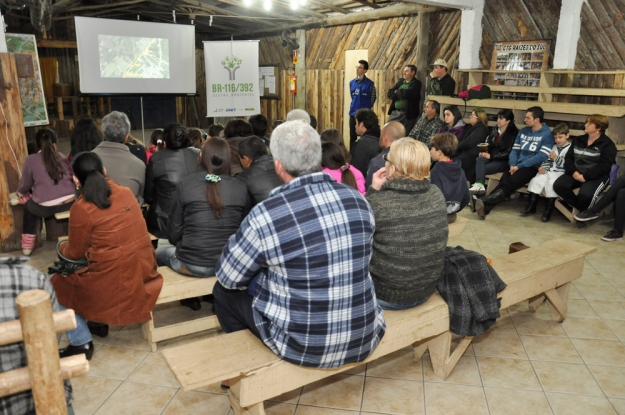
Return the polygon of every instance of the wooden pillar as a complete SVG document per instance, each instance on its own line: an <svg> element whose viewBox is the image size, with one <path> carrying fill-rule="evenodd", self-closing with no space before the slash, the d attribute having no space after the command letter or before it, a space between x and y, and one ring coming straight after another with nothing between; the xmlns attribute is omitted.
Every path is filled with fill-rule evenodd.
<svg viewBox="0 0 625 415"><path fill-rule="evenodd" d="M417 51L416 60L417 72L416 76L418 80L422 81L421 97L420 101L425 106L426 85L427 77L429 73L428 50L430 23L429 15L420 11L417 18L418 31L417 40Z"/></svg>
<svg viewBox="0 0 625 415"><path fill-rule="evenodd" d="M37 413L43 413L51 415L67 414L67 406L61 374L60 359L57 347L57 340L54 326L50 296L45 290L31 290L18 295L16 302L18 308L28 363L28 370L32 387L33 397Z"/></svg>
<svg viewBox="0 0 625 415"><path fill-rule="evenodd" d="M296 109L301 109L306 110L306 41L305 30L297 30L297 40L299 44L299 61L297 65L294 65L297 78L297 91L295 95L295 100L294 104Z"/></svg>
<svg viewBox="0 0 625 415"><path fill-rule="evenodd" d="M11 207L9 200L9 194L16 191L21 169L27 154L27 147L18 82L18 67L16 63L16 54L0 53L0 104L3 108L0 112L0 127L3 131L2 138L0 142L0 155L2 159L0 165L0 248L2 252L14 251L21 248L21 242L23 211L23 206ZM8 137L3 137L5 131Z"/></svg>

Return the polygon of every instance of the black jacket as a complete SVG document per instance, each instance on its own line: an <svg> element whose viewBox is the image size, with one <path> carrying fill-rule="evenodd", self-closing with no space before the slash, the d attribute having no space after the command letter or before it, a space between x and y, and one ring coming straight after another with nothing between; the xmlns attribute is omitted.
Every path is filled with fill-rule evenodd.
<svg viewBox="0 0 625 415"><path fill-rule="evenodd" d="M447 74L439 80L438 78L431 78L428 90L428 95L454 96L455 91L456 83L454 79L448 74Z"/></svg>
<svg viewBox="0 0 625 415"><path fill-rule="evenodd" d="M351 164L359 170L365 178L367 175L367 170L369 162L381 152L379 142L380 130L376 128L365 131L367 132L357 141L354 147L353 155Z"/></svg>
<svg viewBox="0 0 625 415"><path fill-rule="evenodd" d="M395 101L403 99L407 99L406 111L405 109L406 118L409 120L415 119L419 117L422 111L420 107L421 81L415 78L411 81L407 89L401 90L398 88L403 84L404 80L403 78L396 83L394 87L388 90L387 97L393 100L389 109L388 114L390 115L395 108Z"/></svg>
<svg viewBox="0 0 625 415"><path fill-rule="evenodd" d="M478 157L479 151L477 145L485 142L488 136L488 130L487 126L480 122L466 130L458 145L458 153L461 153L460 160L467 179L468 179L473 183L475 180L475 172L476 158Z"/></svg>
<svg viewBox="0 0 625 415"><path fill-rule="evenodd" d="M503 160L507 161L512 148L519 131L514 122L510 122L506 128L506 129L495 146L495 141L498 134L498 127L492 128L488 138L489 148L489 152L491 156L490 160L496 160L500 161Z"/></svg>
<svg viewBox="0 0 625 415"><path fill-rule="evenodd" d="M437 162L431 170L430 175L431 183L440 189L445 199L447 212L449 214L457 212L463 209L470 202L470 195L465 174L459 162Z"/></svg>
<svg viewBox="0 0 625 415"><path fill-rule="evenodd" d="M585 180L592 180L609 176L612 165L615 161L617 150L615 144L609 137L602 133L600 137L590 146L588 146L588 134L572 138L571 148L567 151L564 166L566 174L571 175L576 171L582 174Z"/></svg>
<svg viewBox="0 0 625 415"><path fill-rule="evenodd" d="M237 231L242 221L250 210L250 202L247 189L244 183L226 174L220 175L221 179L219 183L220 195L225 207L220 219L215 218L214 214L206 199L206 171L200 169L184 178L177 188L168 221L167 232L169 242L176 247L176 257L187 264L208 267L214 267L222 252L230 236Z"/></svg>
<svg viewBox="0 0 625 415"><path fill-rule="evenodd" d="M184 177L196 171L198 164L199 152L190 148L182 148L184 149L172 150L164 149L153 154L148 164L146 171L146 178L144 194L145 202L151 205L148 217L148 224L150 231L159 237L164 238L166 237L167 220L173 199L177 186Z"/></svg>
<svg viewBox="0 0 625 415"><path fill-rule="evenodd" d="M245 183L247 187L252 207L268 198L273 189L284 184L275 171L273 159L270 155L265 155L253 161L249 168L238 174L235 177Z"/></svg>

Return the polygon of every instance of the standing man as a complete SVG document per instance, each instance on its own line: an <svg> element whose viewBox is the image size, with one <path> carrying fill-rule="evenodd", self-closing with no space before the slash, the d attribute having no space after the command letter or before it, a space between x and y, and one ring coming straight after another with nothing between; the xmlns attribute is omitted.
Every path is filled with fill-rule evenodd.
<svg viewBox="0 0 625 415"><path fill-rule="evenodd" d="M368 70L368 62L365 60L360 60L356 68L357 77L350 82L350 94L352 99L349 112L350 118L349 122L350 132L350 152L353 154L354 145L357 139L355 115L359 109L372 109L377 97L375 85L373 81L366 77L366 73Z"/></svg>
<svg viewBox="0 0 625 415"><path fill-rule="evenodd" d="M448 73L448 69L447 62L442 59L438 59L429 66L433 68L430 74L430 80L428 90L428 96L433 95L450 96L454 95L456 85L455 81Z"/></svg>
<svg viewBox="0 0 625 415"><path fill-rule="evenodd" d="M436 134L443 123L440 117L440 105L436 100L428 100L423 112L423 116L419 119L414 127L410 132L408 136L416 140L420 141L429 146L431 138Z"/></svg>
<svg viewBox="0 0 625 415"><path fill-rule="evenodd" d="M399 120L404 124L406 131L411 131L414 126L421 111L420 104L421 82L415 78L417 69L415 65L406 65L403 70L403 77L388 91L387 96L392 102L388 113L391 117L389 121Z"/></svg>

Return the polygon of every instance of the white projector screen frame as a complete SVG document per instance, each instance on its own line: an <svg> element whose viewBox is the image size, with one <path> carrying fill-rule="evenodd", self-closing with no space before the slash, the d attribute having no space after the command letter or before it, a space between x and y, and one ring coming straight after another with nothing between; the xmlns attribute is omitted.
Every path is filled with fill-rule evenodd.
<svg viewBox="0 0 625 415"><path fill-rule="evenodd" d="M197 93L195 65L195 27L191 25L171 24L82 17L75 17L75 21L79 62L80 88L81 93L106 95L111 94L139 94L143 95L152 94L193 94ZM121 37L167 39L162 42L165 52L168 48L169 65L163 64L156 72L162 71L162 76L169 74L169 78L102 77L100 67L100 51L99 36L117 36Z"/></svg>

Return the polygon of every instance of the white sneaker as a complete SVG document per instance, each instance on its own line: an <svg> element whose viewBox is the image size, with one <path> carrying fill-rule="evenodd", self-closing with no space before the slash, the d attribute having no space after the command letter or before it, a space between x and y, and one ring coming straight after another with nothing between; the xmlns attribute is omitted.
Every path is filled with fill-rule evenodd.
<svg viewBox="0 0 625 415"><path fill-rule="evenodd" d="M471 194L482 194L486 193L486 190L484 185L476 182L476 183L471 186L469 190Z"/></svg>

